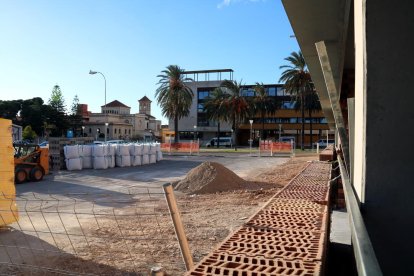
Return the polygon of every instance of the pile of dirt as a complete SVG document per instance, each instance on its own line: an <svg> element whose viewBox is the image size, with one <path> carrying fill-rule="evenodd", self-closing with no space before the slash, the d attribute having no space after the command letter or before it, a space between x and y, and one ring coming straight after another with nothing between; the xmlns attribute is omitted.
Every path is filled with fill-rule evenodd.
<svg viewBox="0 0 414 276"><path fill-rule="evenodd" d="M175 184L175 189L182 192L194 194L204 194L222 192L246 188L246 181L238 176L233 172L222 165L218 163L214 162L205 162L189 171L185 178Z"/></svg>

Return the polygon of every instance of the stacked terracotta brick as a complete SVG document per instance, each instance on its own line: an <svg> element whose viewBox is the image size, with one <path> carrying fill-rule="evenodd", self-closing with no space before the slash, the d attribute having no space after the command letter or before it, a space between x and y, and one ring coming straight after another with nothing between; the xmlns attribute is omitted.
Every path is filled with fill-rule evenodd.
<svg viewBox="0 0 414 276"><path fill-rule="evenodd" d="M331 165L323 162L312 162L283 189L279 192L258 212L252 217L237 231L228 238L214 251L207 256L190 271L185 275L238 275L242 276L293 275L322 275L328 232L328 208L330 188L329 181L331 174Z"/></svg>

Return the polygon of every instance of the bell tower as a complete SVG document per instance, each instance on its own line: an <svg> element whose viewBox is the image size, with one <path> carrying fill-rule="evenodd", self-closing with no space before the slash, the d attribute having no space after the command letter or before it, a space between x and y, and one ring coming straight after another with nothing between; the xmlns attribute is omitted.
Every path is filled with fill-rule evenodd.
<svg viewBox="0 0 414 276"><path fill-rule="evenodd" d="M145 96L139 100L139 113L142 114L151 115L151 103L152 101L148 99L149 98Z"/></svg>

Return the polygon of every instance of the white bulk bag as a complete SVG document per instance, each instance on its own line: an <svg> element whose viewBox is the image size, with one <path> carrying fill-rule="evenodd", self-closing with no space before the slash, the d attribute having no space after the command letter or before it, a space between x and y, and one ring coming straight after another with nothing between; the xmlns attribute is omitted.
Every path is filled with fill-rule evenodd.
<svg viewBox="0 0 414 276"><path fill-rule="evenodd" d="M143 154L143 145L141 144L134 144L134 156L138 156L139 154L139 156Z"/></svg>
<svg viewBox="0 0 414 276"><path fill-rule="evenodd" d="M82 170L82 163L81 158L74 158L72 159L66 159L66 164L67 170L71 171L74 170Z"/></svg>
<svg viewBox="0 0 414 276"><path fill-rule="evenodd" d="M89 157L92 156L92 151L93 145L83 145L78 147L80 147L80 154L81 156L85 156Z"/></svg>
<svg viewBox="0 0 414 276"><path fill-rule="evenodd" d="M149 154L150 146L149 144L143 144L143 148L142 153L143 155L148 154Z"/></svg>
<svg viewBox="0 0 414 276"><path fill-rule="evenodd" d="M125 144L120 144L119 146L118 144L116 155L121 156L127 156L131 155L129 153L129 145Z"/></svg>
<svg viewBox="0 0 414 276"><path fill-rule="evenodd" d="M157 152L157 145L153 144L151 144L150 147L150 152L148 153L152 154L156 154Z"/></svg>
<svg viewBox="0 0 414 276"><path fill-rule="evenodd" d="M144 154L143 156L142 154L142 165L149 164L149 155L148 154Z"/></svg>
<svg viewBox="0 0 414 276"><path fill-rule="evenodd" d="M157 161L159 161L163 159L163 155L161 151L157 151L156 157L157 155Z"/></svg>
<svg viewBox="0 0 414 276"><path fill-rule="evenodd" d="M116 166L119 167L126 167L131 166L131 159L129 155L125 156L121 156L117 155L115 159L116 159Z"/></svg>
<svg viewBox="0 0 414 276"><path fill-rule="evenodd" d="M106 156L105 159L106 157L106 161L108 168L114 168L115 166L115 156Z"/></svg>
<svg viewBox="0 0 414 276"><path fill-rule="evenodd" d="M136 155L138 156L131 156L131 160L132 166L141 166L142 164L142 156L140 155Z"/></svg>
<svg viewBox="0 0 414 276"><path fill-rule="evenodd" d="M68 159L75 159L80 157L79 152L79 147L78 145L74 145L70 146L71 145L66 145L65 147L64 145L64 150L65 158Z"/></svg>
<svg viewBox="0 0 414 276"><path fill-rule="evenodd" d="M92 152L92 156L97 157L104 157L105 155L106 146L105 148L104 145L94 145L93 148Z"/></svg>
<svg viewBox="0 0 414 276"><path fill-rule="evenodd" d="M151 164L156 163L156 154L150 154L149 157L149 163Z"/></svg>
<svg viewBox="0 0 414 276"><path fill-rule="evenodd" d="M90 156L84 156L80 159L82 159L82 168L85 169L89 169L93 168L93 166L92 157Z"/></svg>
<svg viewBox="0 0 414 276"><path fill-rule="evenodd" d="M108 153L107 155L111 156L115 156L118 145L116 144L110 144L108 148Z"/></svg>
<svg viewBox="0 0 414 276"><path fill-rule="evenodd" d="M96 169L107 169L108 167L108 165L106 161L106 158L102 156L98 156L100 157L94 157L93 160L93 168Z"/></svg>

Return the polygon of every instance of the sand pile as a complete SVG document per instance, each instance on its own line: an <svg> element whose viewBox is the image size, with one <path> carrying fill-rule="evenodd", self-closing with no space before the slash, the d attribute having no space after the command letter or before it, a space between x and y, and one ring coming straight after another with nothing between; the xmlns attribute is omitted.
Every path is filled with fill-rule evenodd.
<svg viewBox="0 0 414 276"><path fill-rule="evenodd" d="M240 189L245 188L246 183L243 179L238 176L233 172L222 165L218 163L214 162L205 162L197 167L189 171L186 177L182 180L176 183L175 189L182 192L194 194L203 194L221 192Z"/></svg>

